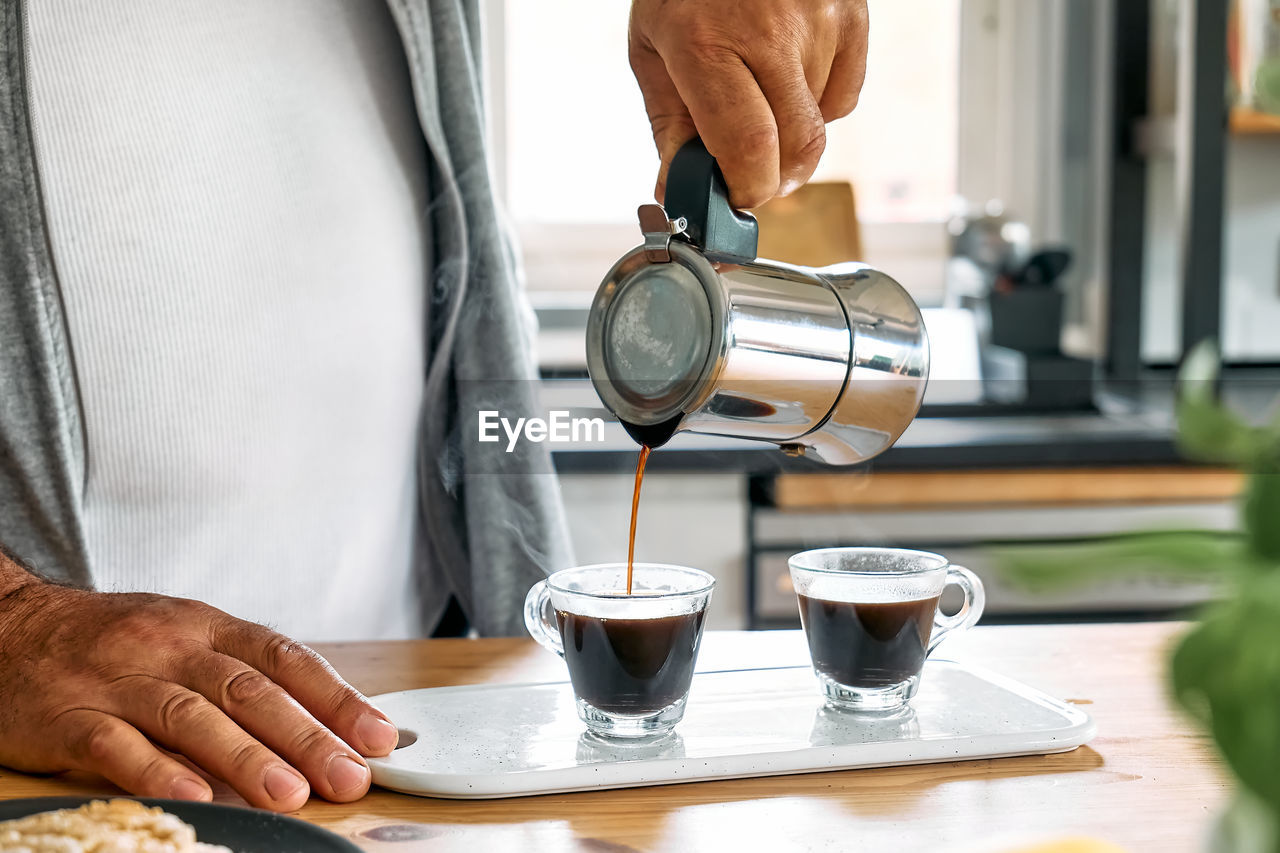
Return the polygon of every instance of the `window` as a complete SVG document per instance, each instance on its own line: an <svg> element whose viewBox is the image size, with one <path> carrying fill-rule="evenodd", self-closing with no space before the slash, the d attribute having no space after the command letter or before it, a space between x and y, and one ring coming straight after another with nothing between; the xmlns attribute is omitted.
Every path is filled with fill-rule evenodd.
<svg viewBox="0 0 1280 853"><path fill-rule="evenodd" d="M956 189L957 83L959 32L959 0L933 0L927 3L905 3L900 0L869 0L872 34L869 45L868 72L859 105L852 115L829 126L827 149L814 180L847 180L855 186L860 220L866 223L913 222L943 222L948 218Z"/></svg>
<svg viewBox="0 0 1280 853"><path fill-rule="evenodd" d="M652 198L657 162L643 103L626 58L629 0L489 0L491 97L497 141L495 159L506 206L522 234L530 287L534 291L593 291L609 263L637 242L635 206ZM872 31L867 79L857 112L828 128L828 147L814 180L849 180L854 186L869 260L921 285L912 288L924 302L940 293L947 243L942 224L950 214L957 187L957 119L961 0L870 0Z"/></svg>
<svg viewBox="0 0 1280 853"><path fill-rule="evenodd" d="M639 91L627 62L628 0L511 0L506 5L505 38L506 52L505 85L506 126L505 163L509 212L518 223L603 224L634 223L636 205L652 198L657 159Z"/></svg>

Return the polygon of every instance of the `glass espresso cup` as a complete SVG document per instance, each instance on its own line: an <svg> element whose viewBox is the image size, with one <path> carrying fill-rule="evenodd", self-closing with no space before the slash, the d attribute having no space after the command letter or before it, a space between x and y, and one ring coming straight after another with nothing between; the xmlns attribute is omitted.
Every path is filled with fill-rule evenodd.
<svg viewBox="0 0 1280 853"><path fill-rule="evenodd" d="M702 634L704 617L715 583L709 573L672 565L635 563L631 596L626 593L626 563L611 563L560 570L532 587L525 602L525 624L533 639L566 660L580 720L595 734L615 738L638 738L667 733L682 719Z"/></svg>
<svg viewBox="0 0 1280 853"><path fill-rule="evenodd" d="M788 561L814 669L827 703L835 708L873 714L892 714L904 711L918 688L925 659L946 636L973 626L981 616L986 597L980 579L966 568L951 565L945 557L928 552L882 548L833 548L801 552ZM943 590L953 583L964 592L964 605L953 615L945 615L938 607Z"/></svg>

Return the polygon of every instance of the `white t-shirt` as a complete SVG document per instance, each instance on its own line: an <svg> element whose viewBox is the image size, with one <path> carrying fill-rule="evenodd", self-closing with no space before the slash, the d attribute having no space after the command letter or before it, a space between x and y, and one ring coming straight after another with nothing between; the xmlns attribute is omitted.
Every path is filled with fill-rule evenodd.
<svg viewBox="0 0 1280 853"><path fill-rule="evenodd" d="M406 637L422 633L413 567L422 556L415 459L424 361L428 259L426 157L401 44L383 0L138 0L126 4L28 0L28 51L37 161L84 415L88 469L84 511L95 582L103 590L146 590L195 598L305 640Z"/></svg>

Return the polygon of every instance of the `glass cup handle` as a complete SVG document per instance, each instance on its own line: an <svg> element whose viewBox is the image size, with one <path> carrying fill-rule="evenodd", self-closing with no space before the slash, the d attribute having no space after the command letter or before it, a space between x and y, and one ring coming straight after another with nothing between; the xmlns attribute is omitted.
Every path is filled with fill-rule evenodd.
<svg viewBox="0 0 1280 853"><path fill-rule="evenodd" d="M526 597L524 609L524 621L527 630L534 640L547 649L563 657L564 653L562 640L555 621L555 617L551 607L550 594L546 581L540 581L532 587Z"/></svg>
<svg viewBox="0 0 1280 853"><path fill-rule="evenodd" d="M949 569L944 587L954 584L963 590L965 599L959 611L952 615L946 615L939 609L935 616L933 633L928 646L928 654L932 652L941 641L954 632L964 631L973 626L981 617L985 603L985 591L982 583L976 574L966 568L952 565Z"/></svg>

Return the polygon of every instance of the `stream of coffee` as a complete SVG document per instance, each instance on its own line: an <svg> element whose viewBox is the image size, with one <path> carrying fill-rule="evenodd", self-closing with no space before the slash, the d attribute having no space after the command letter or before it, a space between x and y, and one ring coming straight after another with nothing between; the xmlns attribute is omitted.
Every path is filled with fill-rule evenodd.
<svg viewBox="0 0 1280 853"><path fill-rule="evenodd" d="M627 595L632 595L632 587L634 563L635 539L637 522L638 506L646 463L652 448L647 445L642 445L639 455L635 478L631 511L627 569Z"/></svg>

